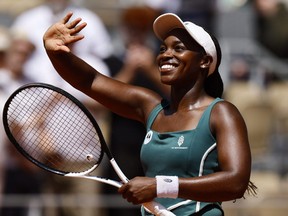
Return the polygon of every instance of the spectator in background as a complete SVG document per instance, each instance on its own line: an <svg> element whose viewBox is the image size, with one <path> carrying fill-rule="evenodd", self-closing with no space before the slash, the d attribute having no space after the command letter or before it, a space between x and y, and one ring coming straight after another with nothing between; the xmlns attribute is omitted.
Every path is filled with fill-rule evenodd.
<svg viewBox="0 0 288 216"><path fill-rule="evenodd" d="M5 66L5 57L10 44L10 38L9 31L6 27L2 26L0 28L0 72ZM4 161L5 154L4 149L3 138L5 135L4 136L4 131L2 127L0 127L0 205L1 207L3 189L4 173L3 169L4 169ZM4 93L2 93L2 89L0 87L0 102L1 114L3 105L5 102ZM0 81L1 83L1 79L0 77Z"/></svg>
<svg viewBox="0 0 288 216"><path fill-rule="evenodd" d="M154 36L152 36L151 31L153 21L158 14L158 12L147 6L133 6L124 10L121 17L119 33L121 31L120 37L116 38L115 49L116 56L118 60L118 64L114 64L115 68L111 69L113 77L123 82L130 83L136 83L141 86L149 84L153 89L157 89L166 95L167 91L167 86L163 86L159 81L158 68L155 63L155 51L156 42Z"/></svg>
<svg viewBox="0 0 288 216"><path fill-rule="evenodd" d="M111 55L113 48L109 34L104 24L98 15L86 8L76 5L76 1L68 0L45 0L44 3L29 10L25 11L17 17L12 24L11 29L18 34L24 35L35 44L35 50L25 65L24 70L24 74L31 80L35 82L42 82L51 84L59 87L69 92L81 101L92 113L97 120L106 138L109 132L109 112L96 102L72 87L58 75L49 60L43 47L42 37L49 26L65 15L68 11L72 11L75 15L83 18L89 22L89 26L85 29L87 36L83 41L74 45L70 48L91 65L96 68L104 74L110 77L110 72L105 60ZM78 195L93 196L98 193L100 185L93 181L65 178L55 175L49 175L49 182L43 187L44 193L49 193L62 194L74 196ZM76 207L66 208L45 208L44 215L49 216L59 215L63 216L70 215L68 216L79 215L84 216L101 215L105 214L95 207L86 207L85 202L81 208ZM101 173L101 169L97 169L97 174ZM55 200L56 206L60 204Z"/></svg>
<svg viewBox="0 0 288 216"><path fill-rule="evenodd" d="M41 192L41 180L42 172L39 172L39 169L28 161L18 153L6 137L2 124L1 125L1 143L3 156L1 156L1 165L4 165L3 169L0 174L3 181L3 195L20 194L36 194ZM10 38L4 42L7 46L5 51L3 54L3 63L0 69L0 80L1 110L3 109L4 103L14 90L29 81L23 72L24 65L25 63L35 50L34 44L20 35L15 35L7 29L7 35ZM24 216L28 215L29 207L5 207L5 206L0 209L0 216ZM27 198L26 202L29 204L32 200Z"/></svg>
<svg viewBox="0 0 288 216"><path fill-rule="evenodd" d="M20 34L25 34L29 40L34 42L36 47L35 51L25 66L25 74L31 78L32 80L49 83L53 84L68 90L80 97L84 96L81 93L73 89L67 83L62 81L52 66L47 57L43 45L42 38L45 31L49 26L69 11L73 11L76 16L81 16L90 23L84 33L88 35L84 40L74 46L73 47L73 51L79 55L89 63L107 75L109 75L109 71L107 66L102 59L108 58L111 55L112 49L110 37L101 19L93 12L85 8L75 5L72 0L45 0L45 2L39 6L33 8L24 12L17 17L11 27L15 31L20 32Z"/></svg>
<svg viewBox="0 0 288 216"><path fill-rule="evenodd" d="M145 6L132 6L124 9L121 15L120 25L116 32L121 32L115 40L115 49L116 57L112 65L111 71L114 78L123 82L145 87L152 89L165 96L169 94L168 86L161 84L159 80L159 75L158 68L155 61L155 46L156 44L154 36L152 38L152 25L154 20L159 13L152 8ZM145 129L139 122L125 118L112 113L111 126L110 146L116 160L128 178L143 175L143 172L139 156L140 149L146 133ZM108 209L108 216L139 215L139 209L129 209L121 208L119 209ZM105 192L118 194L114 187L104 185L103 191ZM114 171L111 167L106 175L113 179L118 179ZM129 156L129 162L127 159Z"/></svg>
<svg viewBox="0 0 288 216"><path fill-rule="evenodd" d="M11 41L10 45L5 54L3 67L0 70L0 87L2 92L5 93L6 97L13 93L16 89L22 85L32 81L32 80L28 78L24 72L24 65L28 60L35 50L34 44L25 37L26 36L10 33Z"/></svg>
<svg viewBox="0 0 288 216"><path fill-rule="evenodd" d="M277 0L255 0L254 3L256 14L256 28L257 26L256 35L256 39L267 49L276 56L281 59L288 60L288 28L286 28L288 21L288 14L287 5L284 4L283 1Z"/></svg>

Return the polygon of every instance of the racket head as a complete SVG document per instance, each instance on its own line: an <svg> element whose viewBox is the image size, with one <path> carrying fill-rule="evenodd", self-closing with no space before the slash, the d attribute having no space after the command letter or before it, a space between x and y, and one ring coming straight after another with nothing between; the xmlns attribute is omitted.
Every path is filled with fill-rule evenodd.
<svg viewBox="0 0 288 216"><path fill-rule="evenodd" d="M3 125L8 138L18 151L28 159L39 167L50 172L60 175L72 174L76 176L86 174L92 172L100 163L103 157L104 152L108 149L101 131L95 119L85 106L77 99L67 92L57 87L43 83L30 83L19 88L9 97L4 106L3 113Z"/></svg>

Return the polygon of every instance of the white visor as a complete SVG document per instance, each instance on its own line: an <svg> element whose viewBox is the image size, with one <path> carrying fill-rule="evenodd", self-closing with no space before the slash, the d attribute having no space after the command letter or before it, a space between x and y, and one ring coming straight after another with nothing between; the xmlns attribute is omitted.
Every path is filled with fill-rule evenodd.
<svg viewBox="0 0 288 216"><path fill-rule="evenodd" d="M183 22L178 16L172 13L166 13L162 15L161 15L154 21L153 28L155 34L159 39L163 41L167 36L168 33L174 29L179 28L186 29L186 30L198 44L202 46L206 53L207 54L211 56L213 60L210 66L208 75L212 74L216 69L217 59L217 53L215 45L210 35L201 27L191 22L187 21Z"/></svg>

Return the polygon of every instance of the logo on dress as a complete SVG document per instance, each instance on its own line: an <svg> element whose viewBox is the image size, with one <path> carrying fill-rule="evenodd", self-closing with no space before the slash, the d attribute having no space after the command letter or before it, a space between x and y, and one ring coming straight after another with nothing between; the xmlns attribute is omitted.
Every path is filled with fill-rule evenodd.
<svg viewBox="0 0 288 216"><path fill-rule="evenodd" d="M185 139L183 135L181 135L178 139L178 143L177 141L178 146L174 146L170 148L174 149L178 149L179 151L179 149L184 150L189 148L186 146L182 146L184 143Z"/></svg>
<svg viewBox="0 0 288 216"><path fill-rule="evenodd" d="M148 144L151 140L153 135L153 131L149 130L151 131L147 132L147 133L144 140L144 144Z"/></svg>
<svg viewBox="0 0 288 216"><path fill-rule="evenodd" d="M178 142L178 146L180 147L184 142L184 136L183 135L179 137Z"/></svg>

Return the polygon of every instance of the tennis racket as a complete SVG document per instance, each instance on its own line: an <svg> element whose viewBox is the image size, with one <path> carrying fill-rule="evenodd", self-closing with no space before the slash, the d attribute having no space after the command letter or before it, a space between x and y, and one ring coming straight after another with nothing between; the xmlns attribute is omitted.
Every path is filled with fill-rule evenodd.
<svg viewBox="0 0 288 216"><path fill-rule="evenodd" d="M18 89L10 96L5 104L3 111L3 122L6 133L9 139L19 152L39 167L47 171L60 175L70 177L76 177L94 180L99 182L108 184L119 188L124 183L129 181L119 167L107 146L99 126L92 115L83 104L74 97L65 91L52 85L41 83L33 83L22 86ZM100 164L104 154L106 154L112 166L122 182L102 177L90 175ZM171 216L175 215L160 204L153 201L143 204L146 210L157 216Z"/></svg>

